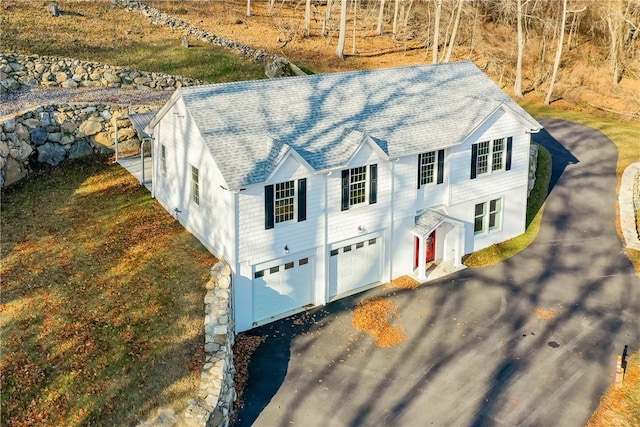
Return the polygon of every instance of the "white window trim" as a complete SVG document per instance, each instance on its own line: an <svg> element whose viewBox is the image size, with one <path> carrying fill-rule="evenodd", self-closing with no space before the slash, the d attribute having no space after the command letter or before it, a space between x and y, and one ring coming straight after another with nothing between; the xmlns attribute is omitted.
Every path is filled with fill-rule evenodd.
<svg viewBox="0 0 640 427"><path fill-rule="evenodd" d="M420 183L420 187L429 186L433 186L437 185L438 177L438 150L433 151L425 152L420 156L421 162L419 165ZM428 164L433 164L432 174L431 178L432 178L431 182L423 182L423 174L422 176L423 169L423 165L422 161L426 156L431 154L433 155L433 162Z"/></svg>
<svg viewBox="0 0 640 427"><path fill-rule="evenodd" d="M349 168L349 208L356 208L362 206L369 206L369 199L370 177L371 175L369 170L370 166L368 164L363 166L358 166ZM354 175L353 172L356 169L364 169L365 178L363 183L364 187L364 199L360 202L356 203L352 203L352 185L355 185L351 180Z"/></svg>
<svg viewBox="0 0 640 427"><path fill-rule="evenodd" d="M278 227L279 225L286 224L291 222L295 222L297 217L298 211L298 202L297 198L298 192L298 183L296 179L285 181L274 184L273 191L273 200L274 218L273 216L274 223L274 227ZM293 210L291 218L283 221L278 221L278 217L277 208L276 204L279 199L277 197L277 186L281 185L291 183L293 184L293 194L291 197L293 200Z"/></svg>
<svg viewBox="0 0 640 427"><path fill-rule="evenodd" d="M493 173L505 172L506 168L506 164L507 138L503 137L501 138L496 138L484 141L480 141L474 145L478 145L478 153L476 159L476 175L477 177L489 175ZM486 142L490 143L489 144L489 151L487 155L487 171L481 173L479 165L480 160L479 145ZM496 141L502 141L502 151L500 159L501 159L501 168L494 170L493 166L494 160L495 145Z"/></svg>
<svg viewBox="0 0 640 427"><path fill-rule="evenodd" d="M492 199L485 202L474 204L474 216L473 220L474 228L474 235L485 235L491 233L497 232L502 230L504 207L504 200L501 196L500 198ZM498 221L498 225L491 228L490 225L490 218L492 213L490 209L491 202L497 201L499 205L499 209L494 213L497 213L499 219ZM479 217L482 217L482 229L478 230L475 230L476 219ZM482 215L476 215L476 208L481 205L483 209Z"/></svg>

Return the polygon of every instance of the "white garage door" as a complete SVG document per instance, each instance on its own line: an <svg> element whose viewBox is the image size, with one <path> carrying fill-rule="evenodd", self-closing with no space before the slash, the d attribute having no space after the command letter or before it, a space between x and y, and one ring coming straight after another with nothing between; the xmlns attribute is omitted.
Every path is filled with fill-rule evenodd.
<svg viewBox="0 0 640 427"><path fill-rule="evenodd" d="M343 246L330 251L330 297L353 291L381 280L381 265L382 243L380 237L365 240L352 244Z"/></svg>
<svg viewBox="0 0 640 427"><path fill-rule="evenodd" d="M253 304L253 322L257 322L292 311L313 303L313 257L307 257L274 266L272 262L268 268L256 267L252 284Z"/></svg>

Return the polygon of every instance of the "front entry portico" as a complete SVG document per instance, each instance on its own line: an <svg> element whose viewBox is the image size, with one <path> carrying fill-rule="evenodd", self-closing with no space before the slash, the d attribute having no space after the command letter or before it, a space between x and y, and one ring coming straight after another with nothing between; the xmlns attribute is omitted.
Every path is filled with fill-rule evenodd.
<svg viewBox="0 0 640 427"><path fill-rule="evenodd" d="M464 223L448 216L443 213L433 209L429 209L416 217L415 224L411 231L414 236L414 251L415 255L414 262L414 266L418 280L426 280L426 267L428 262L435 261L435 263L446 262L451 262L454 268L460 268L462 265L461 259L464 252Z"/></svg>

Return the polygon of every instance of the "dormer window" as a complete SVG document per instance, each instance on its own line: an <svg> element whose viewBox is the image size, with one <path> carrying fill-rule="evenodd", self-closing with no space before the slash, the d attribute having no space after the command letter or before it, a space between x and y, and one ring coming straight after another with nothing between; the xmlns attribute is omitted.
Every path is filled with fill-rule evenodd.
<svg viewBox="0 0 640 427"><path fill-rule="evenodd" d="M297 222L306 220L306 178L301 178L296 181L292 180L265 186L265 229L269 229L274 228L274 225L291 221L296 218L297 211Z"/></svg>

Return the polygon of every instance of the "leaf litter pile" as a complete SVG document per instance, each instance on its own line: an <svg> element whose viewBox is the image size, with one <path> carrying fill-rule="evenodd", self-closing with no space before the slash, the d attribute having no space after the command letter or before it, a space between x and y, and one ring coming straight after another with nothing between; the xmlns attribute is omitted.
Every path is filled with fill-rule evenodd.
<svg viewBox="0 0 640 427"><path fill-rule="evenodd" d="M550 320L556 317L558 313L554 310L541 308L538 307L534 309L534 313L539 319L544 320Z"/></svg>
<svg viewBox="0 0 640 427"><path fill-rule="evenodd" d="M360 331L370 335L375 339L377 347L392 347L404 341L407 337L402 331L390 323L392 318L401 317L394 304L390 300L384 299L374 299L360 302L356 307L353 314L352 323L355 328Z"/></svg>
<svg viewBox="0 0 640 427"><path fill-rule="evenodd" d="M251 359L251 357L256 350L266 339L266 337L243 334L239 334L236 338L233 348L234 364L236 372L235 371L234 379L237 397L235 403L234 402L236 408L240 408L244 406L243 395L248 382L249 372L249 366Z"/></svg>
<svg viewBox="0 0 640 427"><path fill-rule="evenodd" d="M409 289L413 290L418 288L422 284L413 278L407 275L405 275L391 281L387 286L402 289Z"/></svg>

